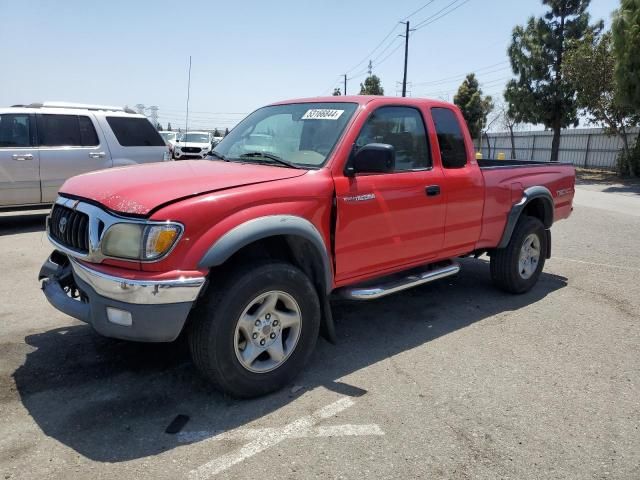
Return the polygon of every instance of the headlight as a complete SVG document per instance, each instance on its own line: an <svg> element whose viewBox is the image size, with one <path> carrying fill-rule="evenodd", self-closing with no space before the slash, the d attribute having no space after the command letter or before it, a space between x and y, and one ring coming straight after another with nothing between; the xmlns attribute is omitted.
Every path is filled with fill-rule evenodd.
<svg viewBox="0 0 640 480"><path fill-rule="evenodd" d="M178 224L169 223L148 225L131 223L118 223L111 226L105 233L101 243L102 253L108 256L129 259L146 260L146 261L158 259L167 253L174 245L182 232L182 227Z"/></svg>

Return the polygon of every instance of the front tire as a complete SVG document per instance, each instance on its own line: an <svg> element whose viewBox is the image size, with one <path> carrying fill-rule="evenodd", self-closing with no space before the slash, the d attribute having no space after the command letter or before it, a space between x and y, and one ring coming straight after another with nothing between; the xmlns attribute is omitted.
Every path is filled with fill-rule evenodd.
<svg viewBox="0 0 640 480"><path fill-rule="evenodd" d="M236 270L226 281L212 279L212 285L193 311L193 322L189 334L191 355L195 364L208 379L221 391L235 397L248 398L263 395L282 388L300 372L314 349L320 325L320 306L318 296L310 280L301 270L290 264L278 262L271 262L258 265L246 265Z"/></svg>
<svg viewBox="0 0 640 480"><path fill-rule="evenodd" d="M529 291L537 282L545 263L547 248L547 237L544 226L539 219L523 215L518 221L508 245L502 249L496 249L491 256L490 268L492 280L497 287L510 293L520 294Z"/></svg>

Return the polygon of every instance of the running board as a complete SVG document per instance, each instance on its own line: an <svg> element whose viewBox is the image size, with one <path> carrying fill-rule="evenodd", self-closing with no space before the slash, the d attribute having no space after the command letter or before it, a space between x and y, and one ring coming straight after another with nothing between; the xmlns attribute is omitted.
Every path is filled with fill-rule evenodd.
<svg viewBox="0 0 640 480"><path fill-rule="evenodd" d="M401 291L431 282L446 277L457 274L460 269L460 265L454 261L447 261L408 271L396 274L363 284L349 287L344 287L337 292L341 297L352 300L371 300L379 298Z"/></svg>

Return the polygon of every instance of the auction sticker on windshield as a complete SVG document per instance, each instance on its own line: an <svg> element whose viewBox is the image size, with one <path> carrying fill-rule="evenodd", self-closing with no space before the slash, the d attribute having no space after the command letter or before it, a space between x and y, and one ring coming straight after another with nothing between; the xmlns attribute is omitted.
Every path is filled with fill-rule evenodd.
<svg viewBox="0 0 640 480"><path fill-rule="evenodd" d="M311 119L332 120L338 120L345 110L329 109L309 109L302 117L303 120Z"/></svg>

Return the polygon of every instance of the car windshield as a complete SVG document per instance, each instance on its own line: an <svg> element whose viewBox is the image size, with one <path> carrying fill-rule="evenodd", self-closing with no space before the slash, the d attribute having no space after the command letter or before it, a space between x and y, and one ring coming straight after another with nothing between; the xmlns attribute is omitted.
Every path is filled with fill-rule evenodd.
<svg viewBox="0 0 640 480"><path fill-rule="evenodd" d="M167 141L174 140L176 137L176 133L174 132L159 132L160 134L166 142Z"/></svg>
<svg viewBox="0 0 640 480"><path fill-rule="evenodd" d="M183 136L182 141L186 142L203 143L209 143L210 141L209 135L205 133L188 133L184 135Z"/></svg>
<svg viewBox="0 0 640 480"><path fill-rule="evenodd" d="M324 164L357 107L355 103L338 102L304 103L270 106L262 108L252 113L236 126L213 150L227 160L256 161L268 161L268 157L256 154L262 153L277 157L291 164L305 168L319 167Z"/></svg>

